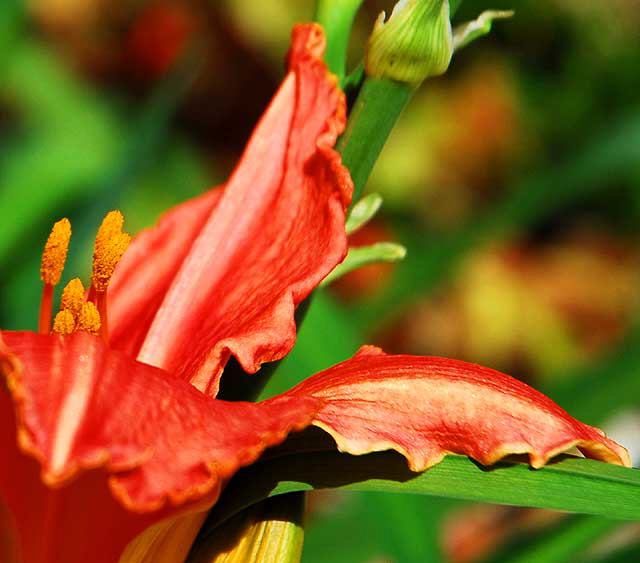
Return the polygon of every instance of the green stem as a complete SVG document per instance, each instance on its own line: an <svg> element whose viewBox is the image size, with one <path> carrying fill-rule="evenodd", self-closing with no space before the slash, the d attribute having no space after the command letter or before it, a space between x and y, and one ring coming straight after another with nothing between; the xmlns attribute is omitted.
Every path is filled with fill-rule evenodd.
<svg viewBox="0 0 640 563"><path fill-rule="evenodd" d="M338 144L338 149L342 156L343 162L350 171L354 184L354 202L358 199L371 173L381 151L399 116L414 92L415 88L407 84L384 79L366 78L350 114L346 130Z"/></svg>
<svg viewBox="0 0 640 563"><path fill-rule="evenodd" d="M316 21L323 26L327 39L327 46L325 56L325 60L330 70L342 79L345 74L347 48L350 34L354 19L363 0L318 0L316 10Z"/></svg>

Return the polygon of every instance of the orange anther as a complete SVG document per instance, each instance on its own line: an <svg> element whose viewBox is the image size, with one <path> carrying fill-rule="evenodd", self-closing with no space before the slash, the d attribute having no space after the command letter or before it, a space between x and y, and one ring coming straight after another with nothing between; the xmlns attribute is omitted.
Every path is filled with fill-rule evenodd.
<svg viewBox="0 0 640 563"><path fill-rule="evenodd" d="M64 218L54 224L50 234L46 242L41 263L41 278L44 283L48 285L54 286L59 283L66 259L71 233L71 225L68 219Z"/></svg>
<svg viewBox="0 0 640 563"><path fill-rule="evenodd" d="M66 335L70 334L75 330L76 325L72 312L66 309L65 309L57 313L54 319L53 328L53 333L61 335Z"/></svg>
<svg viewBox="0 0 640 563"><path fill-rule="evenodd" d="M108 244L113 237L121 233L124 222L124 218L121 212L117 210L114 210L107 213L100 226L95 241L95 253L97 253Z"/></svg>
<svg viewBox="0 0 640 563"><path fill-rule="evenodd" d="M116 266L127 248L131 239L130 235L126 233L117 233L99 249L97 243L94 255L92 282L93 286L97 292L104 292L107 288Z"/></svg>
<svg viewBox="0 0 640 563"><path fill-rule="evenodd" d="M61 309L70 311L75 319L77 319L80 312L85 301L85 289L80 278L74 278L68 282L63 291L61 299Z"/></svg>
<svg viewBox="0 0 640 563"><path fill-rule="evenodd" d="M98 292L104 292L107 288L116 266L130 242L130 235L122 232L124 219L120 211L111 211L105 217L98 231L95 242L93 266L92 283L93 288Z"/></svg>
<svg viewBox="0 0 640 563"><path fill-rule="evenodd" d="M98 335L101 327L101 322L100 315L97 308L93 302L84 302L77 319L76 330L88 332L94 335Z"/></svg>

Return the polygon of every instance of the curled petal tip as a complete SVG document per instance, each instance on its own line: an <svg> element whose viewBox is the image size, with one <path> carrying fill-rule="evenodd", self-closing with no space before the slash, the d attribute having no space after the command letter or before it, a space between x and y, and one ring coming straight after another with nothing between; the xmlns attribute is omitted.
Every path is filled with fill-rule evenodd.
<svg viewBox="0 0 640 563"><path fill-rule="evenodd" d="M229 358L234 355L246 372L255 372L262 363L280 359L292 348L296 336L295 309L344 257L346 252L345 212L351 198L352 182L334 145L346 122L346 99L322 60L325 42L323 29L316 25L295 26L287 76L255 130L236 169L222 190L184 204L165 216L157 228L136 237L118 267L109 290L109 340L113 347L127 351L142 362L166 369L210 395L216 394L222 369ZM161 259L147 267L140 258L160 248Z"/></svg>
<svg viewBox="0 0 640 563"><path fill-rule="evenodd" d="M316 59L321 59L324 54L326 43L326 38L322 26L317 23L306 23L304 24L296 24L292 30L292 42L291 47L287 55L287 62L289 69L296 65L302 59L306 57L312 57Z"/></svg>
<svg viewBox="0 0 640 563"><path fill-rule="evenodd" d="M357 455L390 449L396 450L407 458L410 470L421 471L435 465L448 453L466 455L489 466L509 454L528 454L532 467L541 467L556 455L577 446L586 457L620 465L630 466L629 456L625 449L605 436L600 430L576 420L547 397L521 382L499 372L473 364L441 358L386 355L379 350L365 347L353 358L308 379L289 392L296 395L307 395L323 400L323 405L312 423L333 436L340 450Z"/></svg>

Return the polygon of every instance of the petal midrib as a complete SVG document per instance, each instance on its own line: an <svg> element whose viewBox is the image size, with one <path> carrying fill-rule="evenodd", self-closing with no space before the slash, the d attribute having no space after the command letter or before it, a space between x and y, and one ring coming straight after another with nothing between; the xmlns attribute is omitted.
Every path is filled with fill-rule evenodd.
<svg viewBox="0 0 640 563"><path fill-rule="evenodd" d="M95 370L95 356L91 354L83 354L78 357L78 362L74 367L72 375L73 382L65 395L59 410L51 445L50 461L50 470L52 474L62 473L69 460L75 438L82 424L92 393L93 379L92 374ZM54 359L52 364L58 372L62 369L63 363ZM59 347L53 354L61 357L62 351ZM63 374L56 373L57 378Z"/></svg>

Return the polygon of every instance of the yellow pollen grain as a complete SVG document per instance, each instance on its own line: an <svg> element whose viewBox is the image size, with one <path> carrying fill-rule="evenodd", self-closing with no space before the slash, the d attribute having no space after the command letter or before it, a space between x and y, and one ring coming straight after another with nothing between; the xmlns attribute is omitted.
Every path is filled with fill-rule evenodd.
<svg viewBox="0 0 640 563"><path fill-rule="evenodd" d="M107 288L116 266L129 245L131 238L129 234L120 232L114 235L99 248L96 240L96 250L94 255L92 281L93 287L99 292L104 292Z"/></svg>
<svg viewBox="0 0 640 563"><path fill-rule="evenodd" d="M68 310L64 309L57 313L54 319L53 326L53 333L61 335L66 335L70 334L75 330L76 326L73 314Z"/></svg>
<svg viewBox="0 0 640 563"><path fill-rule="evenodd" d="M77 319L79 314L85 301L85 289L80 278L74 278L68 282L63 291L61 299L61 309L70 311L75 319Z"/></svg>
<svg viewBox="0 0 640 563"><path fill-rule="evenodd" d="M101 327L101 319L97 308L93 302L84 302L77 319L76 330L87 332L94 335L98 335Z"/></svg>
<svg viewBox="0 0 640 563"><path fill-rule="evenodd" d="M66 217L55 223L47 240L45 245L41 263L41 278L44 283L53 286L59 283L66 259L71 235L71 224Z"/></svg>

